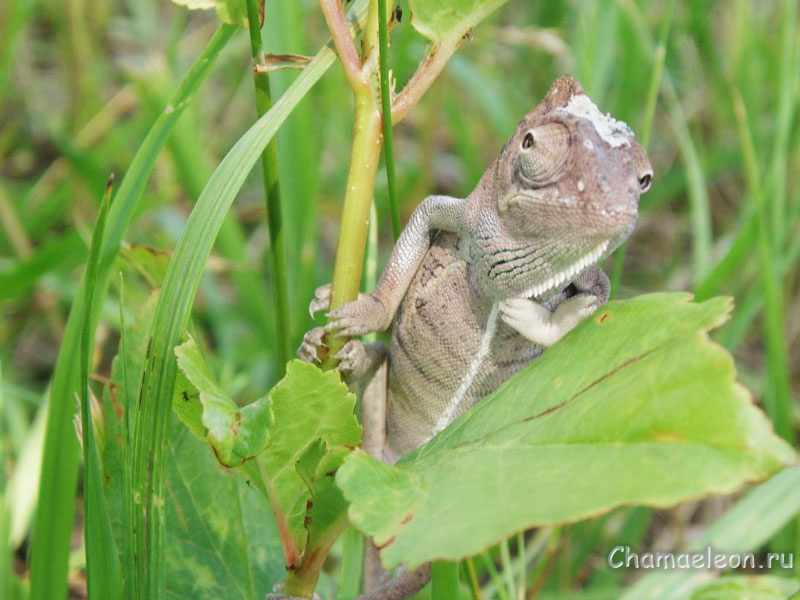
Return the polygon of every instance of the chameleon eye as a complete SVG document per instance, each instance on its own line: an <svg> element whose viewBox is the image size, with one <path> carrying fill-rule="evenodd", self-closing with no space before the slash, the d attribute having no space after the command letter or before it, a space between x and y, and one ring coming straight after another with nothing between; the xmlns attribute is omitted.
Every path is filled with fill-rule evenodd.
<svg viewBox="0 0 800 600"><path fill-rule="evenodd" d="M545 186L557 180L563 175L570 153L570 132L564 124L554 122L539 126L525 134L521 145L522 149L518 157L518 172L522 181L533 188Z"/></svg>
<svg viewBox="0 0 800 600"><path fill-rule="evenodd" d="M646 173L639 178L640 189L643 192L647 191L650 188L652 180L652 173Z"/></svg>
<svg viewBox="0 0 800 600"><path fill-rule="evenodd" d="M527 132L524 138L522 143L522 147L523 149L527 149L531 148L534 144L534 137L532 133L531 132Z"/></svg>

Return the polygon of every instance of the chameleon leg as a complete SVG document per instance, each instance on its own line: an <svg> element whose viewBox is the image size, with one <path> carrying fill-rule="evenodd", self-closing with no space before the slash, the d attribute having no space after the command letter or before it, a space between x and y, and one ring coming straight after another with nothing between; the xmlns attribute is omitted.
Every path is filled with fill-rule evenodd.
<svg viewBox="0 0 800 600"><path fill-rule="evenodd" d="M545 347L551 346L567 333L595 311L597 307L597 298L592 295L579 295L566 300L558 305L554 311L536 301L525 298L511 298L503 302L501 309L501 319L528 340Z"/></svg>

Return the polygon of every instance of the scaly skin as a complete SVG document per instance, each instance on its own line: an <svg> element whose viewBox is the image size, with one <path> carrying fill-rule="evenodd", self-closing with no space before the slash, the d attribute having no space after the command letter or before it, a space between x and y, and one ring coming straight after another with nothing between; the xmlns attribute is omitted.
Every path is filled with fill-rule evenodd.
<svg viewBox="0 0 800 600"><path fill-rule="evenodd" d="M521 121L495 161L466 200L432 195L418 206L397 243L375 290L329 313L329 329L350 337L384 329L394 322L389 375L387 441L383 459L393 462L429 439L579 323L609 298L608 278L595 264L619 246L629 235L635 223L640 194L648 188L653 174L648 158L626 125L600 113L572 76L558 78L542 102ZM344 372L366 373L364 347L352 340L340 354ZM298 355L313 362L323 334L317 329L309 333ZM312 311L328 307L329 287L322 287L312 303Z"/></svg>

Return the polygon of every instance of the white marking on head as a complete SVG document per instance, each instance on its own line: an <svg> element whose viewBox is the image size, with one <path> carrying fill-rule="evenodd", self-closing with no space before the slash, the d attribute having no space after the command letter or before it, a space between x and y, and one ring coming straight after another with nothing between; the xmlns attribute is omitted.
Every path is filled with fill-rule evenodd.
<svg viewBox="0 0 800 600"><path fill-rule="evenodd" d="M586 119L590 121L601 138L612 147L629 146L634 134L627 124L614 118L607 114L603 115L587 95L582 94L572 96L566 106L562 110L577 117Z"/></svg>

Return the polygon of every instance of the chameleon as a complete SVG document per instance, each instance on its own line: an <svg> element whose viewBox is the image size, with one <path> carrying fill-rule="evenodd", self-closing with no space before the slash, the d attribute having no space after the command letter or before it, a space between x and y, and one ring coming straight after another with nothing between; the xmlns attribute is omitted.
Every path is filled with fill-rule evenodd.
<svg viewBox="0 0 800 600"><path fill-rule="evenodd" d="M555 81L540 104L525 116L471 193L463 199L440 195L428 196L417 206L397 241L374 290L327 313L328 325L307 332L297 356L314 363L329 331L350 337L384 330L393 325L391 349L351 339L337 355L340 370L346 378L372 377L363 401L364 447L372 434L369 452L390 464L423 444L525 365L530 363L609 299L610 280L597 264L629 237L637 219L640 195L651 187L653 172L648 156L626 124L600 112L575 78L566 74ZM309 310L328 310L332 288L328 285L318 288ZM388 357L388 395L380 368Z"/></svg>

